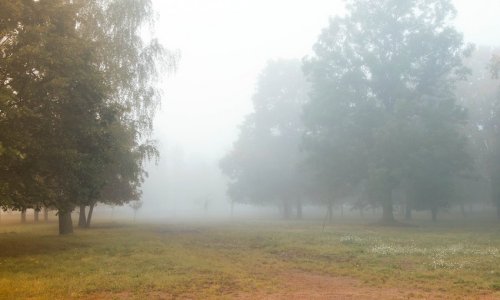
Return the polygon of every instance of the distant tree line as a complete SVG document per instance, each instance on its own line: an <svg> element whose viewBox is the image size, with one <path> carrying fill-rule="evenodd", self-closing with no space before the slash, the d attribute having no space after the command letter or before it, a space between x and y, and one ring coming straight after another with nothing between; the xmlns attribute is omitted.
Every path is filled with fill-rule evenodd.
<svg viewBox="0 0 500 300"><path fill-rule="evenodd" d="M440 209L458 204L464 212L464 204L485 201L495 204L500 219L500 97L497 80L500 60L489 47L476 49L464 43L462 35L451 24L456 12L449 0L411 0L407 1L355 0L347 1L346 16L333 18L322 32L313 48L314 54L301 60L272 60L260 75L253 100L254 112L247 117L240 130L240 135L232 149L220 162L221 169L230 178L228 192L233 201L257 204L280 204L285 218L290 216L292 205L297 204L297 215L301 215L303 202L327 205L330 219L333 205L348 203L354 208L381 207L383 222L394 223L394 205L404 207L407 219L414 210L428 210L435 221Z"/></svg>
<svg viewBox="0 0 500 300"><path fill-rule="evenodd" d="M141 184L145 175L143 160L158 155L153 142L147 139L152 127L152 118L158 104L159 96L154 84L160 65L171 67L176 57L165 50L156 40L144 41L141 33L152 19L152 5L150 0L8 0L0 2L0 206L4 209L12 209L24 212L30 208L38 212L44 207L57 210L60 234L72 233L71 213L76 207L80 208L80 226L89 227L93 209L97 202L118 205L139 199ZM85 207L90 207L87 215Z"/></svg>

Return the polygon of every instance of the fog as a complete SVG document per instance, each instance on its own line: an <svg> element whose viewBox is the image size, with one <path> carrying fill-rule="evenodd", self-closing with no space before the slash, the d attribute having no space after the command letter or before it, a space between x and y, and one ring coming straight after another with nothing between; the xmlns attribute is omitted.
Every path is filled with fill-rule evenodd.
<svg viewBox="0 0 500 300"><path fill-rule="evenodd" d="M329 17L345 14L344 1L246 1L240 0L194 1L169 1L158 0L153 3L157 14L156 35L167 48L178 51L181 55L176 72L164 75L161 84L163 94L161 110L157 114L154 125L154 137L158 142L161 158L157 164L150 162L147 169L149 175L143 186L143 196L144 204L139 215L145 217L167 218L197 216L228 216L230 212L230 200L227 195L227 178L220 172L219 161L229 150L238 137L239 127L248 113L252 112L252 96L255 91L257 78L269 60L282 58L286 59L301 58L311 54L311 49L322 29L327 26ZM500 27L500 22L496 13L500 10L500 2L492 0L469 1L465 0L456 0L457 17L454 22L458 30L464 34L465 41L477 45L497 45L500 40L500 33L495 29ZM261 208L237 204L235 212L252 211L262 214ZM123 212L131 209L124 207Z"/></svg>
<svg viewBox="0 0 500 300"><path fill-rule="evenodd" d="M255 88L256 79L268 60L278 58L299 58L308 54L320 30L327 25L329 16L343 11L343 4L339 1L316 1L309 3L298 1L212 1L208 2L192 1L155 1L159 17L157 28L158 37L169 49L178 49L181 54L178 70L164 79L162 108L155 120L154 138L160 143L161 157L158 166L152 165L148 168L149 176L143 187L144 213L159 214L178 214L183 212L187 215L204 210L199 199L206 195L212 199L209 211L222 214L230 211L229 200L226 195L226 180L219 170L218 161L228 151L238 135L238 127L246 114L252 110L251 98ZM191 172L192 176L181 179L173 174L173 167L186 168L180 172ZM176 162L180 154L182 162Z"/></svg>
<svg viewBox="0 0 500 300"><path fill-rule="evenodd" d="M311 299L500 299L500 0L73 0L0 0L0 245L0 299Z"/></svg>

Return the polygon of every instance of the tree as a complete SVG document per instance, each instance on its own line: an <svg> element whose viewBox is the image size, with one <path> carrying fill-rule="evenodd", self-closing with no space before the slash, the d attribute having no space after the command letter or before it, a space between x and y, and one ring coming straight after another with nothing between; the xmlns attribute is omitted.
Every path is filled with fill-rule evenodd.
<svg viewBox="0 0 500 300"><path fill-rule="evenodd" d="M0 155L0 178L10 178L3 182L0 191L3 206L23 209L40 206L40 200L46 205L57 208L61 234L72 232L71 212L76 205L86 205L100 199L105 186L105 176L126 178L129 189L134 190L133 197L120 198L121 203L135 199L143 177L142 158L157 152L147 138L151 130L152 118L159 99L154 83L158 69L157 63L166 53L156 40L146 45L141 37L142 24L151 20L152 11L150 1L98 1L17 1L11 0L1 4L11 16L0 23L0 48L3 59L0 68L0 105L3 113L0 117L2 143ZM114 145L122 135L125 131L128 138L120 142L132 156L116 155ZM134 162L137 172L130 172L128 177L111 171L123 170L118 165L128 165ZM126 157L127 161L118 161L117 157Z"/></svg>
<svg viewBox="0 0 500 300"><path fill-rule="evenodd" d="M60 233L71 233L72 200L78 198L80 191L77 175L82 167L81 161L88 153L80 145L91 135L103 104L104 92L103 77L97 66L92 64L92 43L85 41L77 34L76 25L77 5L68 4L63 1L26 1L19 5L20 16L14 28L6 28L4 38L2 71L2 89L6 99L5 129L9 132L14 132L13 136L5 139L5 143L12 143L21 154L20 158L7 164L6 173L16 174L17 183L11 184L6 193L12 200L10 205L23 211L29 207L37 208L40 204L40 197L49 204L57 207L60 221Z"/></svg>
<svg viewBox="0 0 500 300"><path fill-rule="evenodd" d="M491 175L495 164L491 162L494 147L497 136L495 129L495 117L498 104L498 84L490 70L491 60L499 50L492 47L488 47L482 46L473 52L471 56L465 60L465 65L471 69L471 75L469 80L462 82L458 84L456 93L460 104L466 108L468 112L468 122L464 129L464 134L469 138L468 150L474 160L474 170L466 178L460 179L457 185L457 191L456 196L459 200L460 208L465 217L465 204L484 203L489 203L491 200Z"/></svg>
<svg viewBox="0 0 500 300"><path fill-rule="evenodd" d="M112 156L103 170L101 174L100 180L102 187L94 198L87 198L89 207L89 211L85 223L85 227L90 227L94 206L99 202L110 205L122 205L131 201L140 201L141 192L140 187L146 175L143 165L144 160L158 157L158 153L154 145L145 143L139 144L135 139L134 133L126 126L122 124L115 124L110 133L110 148L109 152Z"/></svg>
<svg viewBox="0 0 500 300"><path fill-rule="evenodd" d="M314 56L306 58L304 69L312 85L311 100L305 107L304 119L307 130L304 144L313 170L330 180L332 186L339 192L354 190L361 184L365 185L369 198L383 207L383 221L394 222L392 191L402 185L402 178L410 182L415 192L422 193L421 186L429 187L421 179L436 172L448 178L455 175L467 166L464 139L459 130L465 119L465 112L456 102L453 93L454 83L468 74L462 63L462 58L470 49L463 45L462 37L449 23L456 12L450 2L443 0L415 0L407 1L385 0L348 1L346 16L332 19L328 28L324 29L314 47ZM427 204L419 200L430 198L421 194L414 195L421 205L429 210L441 205L442 189L449 190L443 181L432 193L433 199ZM432 165L436 160L443 163Z"/></svg>
<svg viewBox="0 0 500 300"><path fill-rule="evenodd" d="M103 0L90 2L84 1L85 5L79 15L81 22L80 31L82 35L88 39L98 41L99 45L95 50L97 55L100 59L98 63L105 74L110 87L109 100L120 108L119 121L122 125L114 127L108 135L117 137L114 142L118 147L112 147L116 152L111 152L112 157L107 165L102 171L101 183L106 182L101 193L94 193L92 197L86 199L80 203L81 209L85 210L85 205L90 207L85 226L89 227L94 205L98 202L119 205L138 199L140 195L139 189L145 175L142 164L144 159L150 159L158 157L158 152L154 146L154 142L148 139L152 129L152 121L159 102L159 94L155 83L158 73L166 67L168 71L175 69L178 58L178 54L170 52L163 48L155 38L145 42L142 36L143 26L152 25L152 5L150 0L129 0L125 1Z"/></svg>
<svg viewBox="0 0 500 300"><path fill-rule="evenodd" d="M490 113L487 124L485 128L490 134L488 135L489 139L485 140L485 144L488 148L489 154L487 158L489 170L488 176L489 175L491 187L491 195L493 202L497 209L497 217L500 221L500 189L499 185L500 181L500 143L498 140L498 136L500 128L500 94L498 91L493 106L489 111ZM500 54L494 54L491 59L490 66L491 74L494 79L498 79L498 75L500 71Z"/></svg>
<svg viewBox="0 0 500 300"><path fill-rule="evenodd" d="M14 77L12 73L17 72L22 73L24 81L35 80L35 75L27 70L12 58L12 54L18 52L18 57L22 57L28 62L28 54L19 50L16 42L25 28L17 25L20 18L28 19L32 17L32 12L26 9L23 11L21 1L3 1L0 5L0 54L2 59L0 66L0 178L0 204L3 209L14 208L22 211L29 207L30 197L23 197L22 195L28 195L27 188L33 186L27 182L34 179L17 167L26 157L23 148L29 145L30 137L24 133L24 128L19 126L17 121L21 119L25 120L29 119L34 120L33 115L25 106L19 106L12 97L20 92L13 90ZM32 39L36 39L36 35L33 35ZM22 86L25 91L25 85Z"/></svg>
<svg viewBox="0 0 500 300"><path fill-rule="evenodd" d="M143 202L139 200L135 200L137 201L133 201L129 204L132 209L133 209L134 213L134 221L135 223L137 213L139 209L143 206Z"/></svg>
<svg viewBox="0 0 500 300"><path fill-rule="evenodd" d="M230 178L228 192L233 201L260 204L280 204L285 218L290 217L292 205L296 202L298 214L301 214L300 198L303 191L301 173L298 168L301 156L298 148L303 131L300 119L301 108L307 97L307 86L301 71L300 62L295 60L279 60L269 62L260 75L257 86L257 90L253 98L254 113L248 115L240 129L240 134L232 149L222 160L220 164L223 172Z"/></svg>

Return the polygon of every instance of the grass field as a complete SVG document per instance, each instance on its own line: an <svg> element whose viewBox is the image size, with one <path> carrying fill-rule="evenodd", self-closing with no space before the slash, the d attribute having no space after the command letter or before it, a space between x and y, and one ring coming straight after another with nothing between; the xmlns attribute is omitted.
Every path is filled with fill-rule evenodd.
<svg viewBox="0 0 500 300"><path fill-rule="evenodd" d="M89 230L78 230L71 236L56 236L56 223L35 225L0 225L0 299L234 299L471 299L500 299L500 223L494 221L480 225L442 222L435 226L396 227L369 226L360 222L330 225L323 229L321 221L229 222L214 223L138 224L114 222L99 222Z"/></svg>

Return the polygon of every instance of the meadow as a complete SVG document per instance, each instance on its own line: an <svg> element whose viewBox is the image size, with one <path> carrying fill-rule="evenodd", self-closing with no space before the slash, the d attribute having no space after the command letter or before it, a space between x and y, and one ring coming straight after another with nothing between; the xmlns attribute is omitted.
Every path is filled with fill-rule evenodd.
<svg viewBox="0 0 500 300"><path fill-rule="evenodd" d="M474 221L442 221L435 224L414 222L412 226L386 227L359 220L338 222L323 227L319 220L291 221L214 221L210 222L138 223L99 220L91 229L75 231L73 235L57 236L56 223L40 224L0 224L0 299L339 299L500 299L500 223L494 220L478 223Z"/></svg>

